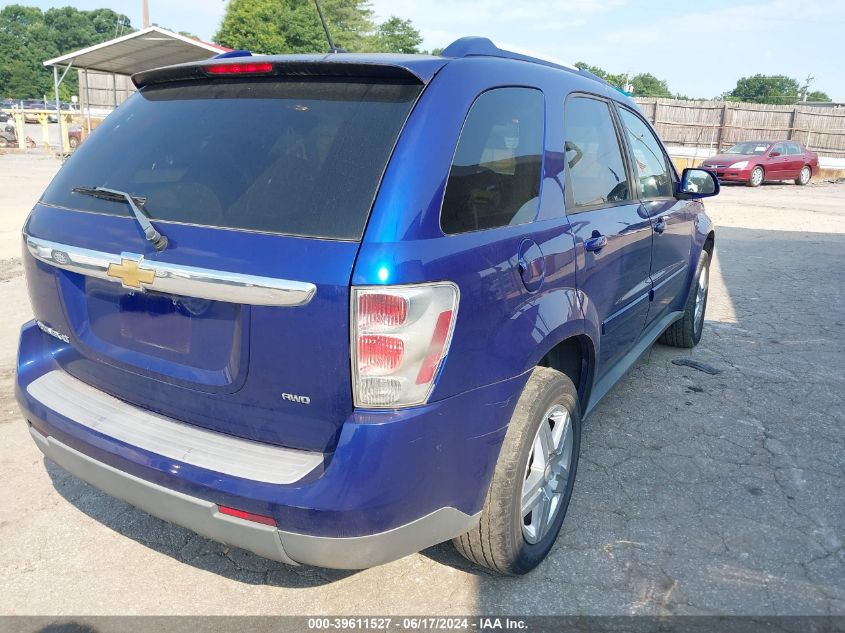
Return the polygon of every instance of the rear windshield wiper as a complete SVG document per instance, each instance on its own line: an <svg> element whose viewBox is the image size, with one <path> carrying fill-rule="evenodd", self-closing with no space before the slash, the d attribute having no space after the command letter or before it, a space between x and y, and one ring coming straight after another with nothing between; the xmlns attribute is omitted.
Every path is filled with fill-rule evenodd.
<svg viewBox="0 0 845 633"><path fill-rule="evenodd" d="M124 202L129 205L136 219L143 231L146 239L152 243L156 250L161 251L167 247L168 243L167 237L160 233L152 224L147 216L142 212L140 207L144 205L146 199L142 197L133 196L128 193L103 187L76 187L72 189L73 192L94 197L119 202Z"/></svg>

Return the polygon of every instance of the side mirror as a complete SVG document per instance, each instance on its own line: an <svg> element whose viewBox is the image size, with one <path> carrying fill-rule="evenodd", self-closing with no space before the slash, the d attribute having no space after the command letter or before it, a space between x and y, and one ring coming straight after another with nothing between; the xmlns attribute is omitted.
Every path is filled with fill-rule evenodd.
<svg viewBox="0 0 845 633"><path fill-rule="evenodd" d="M771 157L777 157L781 155L781 153L776 151L772 151L769 155Z"/></svg>
<svg viewBox="0 0 845 633"><path fill-rule="evenodd" d="M678 199L686 200L691 199L698 199L718 195L720 188L717 177L710 171L704 169L694 168L687 168L683 171L676 195Z"/></svg>

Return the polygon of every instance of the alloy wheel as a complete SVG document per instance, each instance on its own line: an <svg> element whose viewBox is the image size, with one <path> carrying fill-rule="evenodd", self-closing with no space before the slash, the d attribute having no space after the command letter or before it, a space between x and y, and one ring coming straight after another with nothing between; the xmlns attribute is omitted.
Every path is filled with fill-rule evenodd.
<svg viewBox="0 0 845 633"><path fill-rule="evenodd" d="M806 184L810 179L811 173L809 167L804 166L801 171L799 176L801 184Z"/></svg>
<svg viewBox="0 0 845 633"><path fill-rule="evenodd" d="M704 266L700 272L696 289L696 293L694 309L694 326L696 331L700 331L703 324L704 310L706 301L709 278L709 267Z"/></svg>
<svg viewBox="0 0 845 633"><path fill-rule="evenodd" d="M531 544L539 543L549 531L561 509L564 495L569 481L574 443L571 415L563 405L556 404L546 413L534 439L525 474L521 500L522 532L526 541Z"/></svg>

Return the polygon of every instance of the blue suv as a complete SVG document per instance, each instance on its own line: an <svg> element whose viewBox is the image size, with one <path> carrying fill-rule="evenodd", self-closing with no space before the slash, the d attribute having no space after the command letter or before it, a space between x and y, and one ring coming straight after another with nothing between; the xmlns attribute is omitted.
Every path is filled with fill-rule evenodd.
<svg viewBox="0 0 845 633"><path fill-rule="evenodd" d="M571 497L579 453L582 420L654 341L692 348L701 337L715 231L698 199L719 192L713 175L700 169L677 173L656 134L629 99L590 73L498 49L487 39L464 37L437 57L388 55L243 56L156 69L133 76L139 92L109 116L55 177L23 226L24 266L35 319L21 329L16 394L38 448L68 472L158 517L279 562L339 568L362 568L387 562L451 538L468 559L502 574L522 574L534 568L553 547Z"/></svg>

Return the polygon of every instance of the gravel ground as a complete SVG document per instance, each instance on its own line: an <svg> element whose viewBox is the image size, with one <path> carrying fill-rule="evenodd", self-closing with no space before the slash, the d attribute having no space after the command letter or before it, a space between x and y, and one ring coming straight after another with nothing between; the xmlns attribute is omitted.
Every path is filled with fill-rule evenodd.
<svg viewBox="0 0 845 633"><path fill-rule="evenodd" d="M13 398L14 355L18 326L30 316L20 271L18 230L29 208L56 168L54 161L2 155L0 162L0 535L0 614L314 614L433 613L845 615L845 474L843 408L845 352L845 185L728 187L707 206L718 227L706 328L701 345L691 352L656 345L602 403L585 423L580 470L569 515L551 557L530 576L501 580L469 567L447 543L381 567L355 573L288 567L219 545L150 517L89 487L43 459L29 437ZM694 359L719 371L714 375L672 361Z"/></svg>

